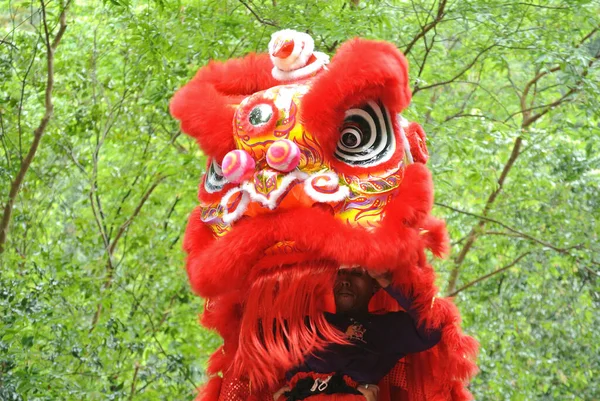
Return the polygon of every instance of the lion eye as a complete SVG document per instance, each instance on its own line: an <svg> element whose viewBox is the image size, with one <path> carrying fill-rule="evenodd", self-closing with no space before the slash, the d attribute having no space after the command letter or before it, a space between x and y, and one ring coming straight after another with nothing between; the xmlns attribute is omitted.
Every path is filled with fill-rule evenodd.
<svg viewBox="0 0 600 401"><path fill-rule="evenodd" d="M248 116L248 120L250 124L256 127L263 125L269 122L273 114L273 110L271 106L267 104L258 104L251 110Z"/></svg>
<svg viewBox="0 0 600 401"><path fill-rule="evenodd" d="M337 159L349 165L361 167L370 167L384 162L390 159L395 150L395 138L389 113L383 105L370 101L366 105L348 110L340 131L340 136L335 153Z"/></svg>
<svg viewBox="0 0 600 401"><path fill-rule="evenodd" d="M360 145L362 138L362 133L358 127L353 127L351 126L344 129L341 134L341 145L349 149L353 149Z"/></svg>

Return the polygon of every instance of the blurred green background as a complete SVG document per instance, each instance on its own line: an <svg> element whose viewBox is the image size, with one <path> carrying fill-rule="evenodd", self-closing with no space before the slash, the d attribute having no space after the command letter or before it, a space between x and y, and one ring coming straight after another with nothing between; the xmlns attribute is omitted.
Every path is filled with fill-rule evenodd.
<svg viewBox="0 0 600 401"><path fill-rule="evenodd" d="M600 400L599 230L600 206L600 5L598 1L501 1L497 0L331 1L200 1L14 1L0 0L0 232L0 318L0 400L192 400L195 388L203 382L205 360L221 340L196 324L202 301L190 292L183 267L181 240L188 214L196 203L196 187L206 162L194 142L182 135L167 111L171 94L211 59L224 59L266 49L271 33L287 27L311 33L318 49L333 54L340 43L356 35L394 42L409 58L414 99L405 117L420 122L428 133L437 204L434 213L447 219L454 249L450 259L436 262L441 294L454 294L463 316L464 330L480 340L479 374L470 387L477 400ZM46 127L39 131L47 93L55 107ZM65 32L47 61L64 14ZM54 86L48 91L49 71Z"/></svg>

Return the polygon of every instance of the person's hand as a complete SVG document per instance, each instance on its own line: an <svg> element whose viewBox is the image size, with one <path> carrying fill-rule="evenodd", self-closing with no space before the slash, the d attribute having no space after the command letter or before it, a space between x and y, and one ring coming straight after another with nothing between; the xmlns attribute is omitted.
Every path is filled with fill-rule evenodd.
<svg viewBox="0 0 600 401"><path fill-rule="evenodd" d="M367 270L367 272L372 278L376 280L379 285L383 288L384 288L388 287L391 283L392 277L392 275L390 271L381 272L379 271Z"/></svg>
<svg viewBox="0 0 600 401"><path fill-rule="evenodd" d="M357 390L364 396L367 401L377 401L379 392L379 388L377 385L371 384L367 384L365 385L361 385L357 387Z"/></svg>
<svg viewBox="0 0 600 401"><path fill-rule="evenodd" d="M289 391L292 389L288 386L284 386L276 392L274 393L273 397L274 401L277 401L280 396L285 392Z"/></svg>

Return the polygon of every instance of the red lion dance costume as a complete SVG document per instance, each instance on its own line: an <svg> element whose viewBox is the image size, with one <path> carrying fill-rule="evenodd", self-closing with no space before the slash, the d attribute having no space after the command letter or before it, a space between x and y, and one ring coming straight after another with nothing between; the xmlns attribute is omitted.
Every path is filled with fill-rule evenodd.
<svg viewBox="0 0 600 401"><path fill-rule="evenodd" d="M342 341L323 317L323 312L332 310L332 283L339 266L363 266L376 271L392 271L394 287L412 293L422 325L441 330L441 341L428 351L405 356L380 384L380 401L467 400L472 398L465 386L476 371L474 360L478 342L461 333L459 312L449 299L435 298L434 271L427 261L426 248L438 257L447 251L448 243L444 222L431 216L433 189L431 175L425 166L428 156L423 129L418 124L407 122L400 114L411 102L406 58L390 43L355 38L342 45L330 64L328 56L314 51L313 41L308 35L288 30L274 34L267 54L253 54L224 62L211 62L172 98L171 114L180 121L182 130L196 139L209 160L199 188L200 205L191 214L184 239L188 274L192 287L206 302L201 324L220 333L225 343L210 358L208 372L211 378L197 399L204 401L269 401L280 386L285 371L302 361L305 355L331 341ZM400 307L382 290L373 297L369 308L374 311L395 311ZM364 400L360 395L332 395L317 399Z"/></svg>

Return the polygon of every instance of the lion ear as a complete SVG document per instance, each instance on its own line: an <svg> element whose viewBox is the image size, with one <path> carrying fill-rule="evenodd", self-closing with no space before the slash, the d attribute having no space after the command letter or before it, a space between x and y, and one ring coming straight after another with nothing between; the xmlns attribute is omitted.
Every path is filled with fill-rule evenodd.
<svg viewBox="0 0 600 401"><path fill-rule="evenodd" d="M419 163L426 164L429 158L428 150L426 144L426 135L422 127L417 123L411 122L406 130L406 137L409 145L410 151L413 161Z"/></svg>
<svg viewBox="0 0 600 401"><path fill-rule="evenodd" d="M173 117L181 121L181 130L196 139L203 151L220 162L226 153L234 148L233 130L232 126L234 114L237 106L242 99L254 93L279 84L271 75L272 64L267 54L251 54L243 58L230 60L226 62L212 62L199 70L195 77L175 94L170 104L170 111Z"/></svg>
<svg viewBox="0 0 600 401"><path fill-rule="evenodd" d="M331 153L339 136L339 127L344 119L345 112L351 108L372 102L383 104L392 117L409 106L411 98L408 76L408 64L403 54L392 43L361 39L354 39L342 45L327 68L315 78L310 90L302 99L302 120L306 129L315 135Z"/></svg>

